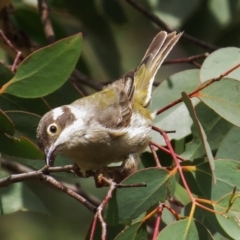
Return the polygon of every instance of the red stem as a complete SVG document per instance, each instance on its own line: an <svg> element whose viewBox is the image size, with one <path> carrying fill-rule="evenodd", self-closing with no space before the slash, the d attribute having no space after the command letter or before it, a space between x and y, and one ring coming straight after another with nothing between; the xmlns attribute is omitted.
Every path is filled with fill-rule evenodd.
<svg viewBox="0 0 240 240"><path fill-rule="evenodd" d="M237 64L237 65L233 67L229 70L222 74L216 78L214 78L210 81L209 81L205 84L204 84L200 87L195 90L189 94L188 93L189 98L194 97L195 94L204 89L215 82L221 80L221 79L229 74L235 70L240 67L240 64ZM163 112L176 105L177 104L182 102L183 101L182 98L180 98L176 100L163 108L158 111L157 110L157 115L158 115Z"/></svg>
<svg viewBox="0 0 240 240"><path fill-rule="evenodd" d="M163 208L163 204L160 204L159 208L158 206L157 215L156 222L155 224L154 231L153 235L152 240L156 240L159 233L159 229L161 221L161 219Z"/></svg>

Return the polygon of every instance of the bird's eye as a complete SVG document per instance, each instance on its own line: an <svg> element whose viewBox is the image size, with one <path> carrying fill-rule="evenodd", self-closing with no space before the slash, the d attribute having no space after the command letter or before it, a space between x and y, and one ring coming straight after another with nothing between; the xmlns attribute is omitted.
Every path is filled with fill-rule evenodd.
<svg viewBox="0 0 240 240"><path fill-rule="evenodd" d="M50 124L47 129L48 134L52 135L56 135L58 132L58 126L54 123L52 124Z"/></svg>

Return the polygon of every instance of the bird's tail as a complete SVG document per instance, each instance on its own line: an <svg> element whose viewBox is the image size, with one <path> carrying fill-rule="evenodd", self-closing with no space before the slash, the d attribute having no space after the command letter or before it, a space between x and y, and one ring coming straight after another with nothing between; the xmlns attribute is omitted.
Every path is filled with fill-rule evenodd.
<svg viewBox="0 0 240 240"><path fill-rule="evenodd" d="M134 80L136 88L135 91L135 100L140 104L145 107L149 104L151 97L152 85L156 74L158 70L162 63L178 40L181 37L182 33L177 34L174 32L168 34L164 31L160 31L155 37L146 52L141 62L135 71L134 76Z"/></svg>

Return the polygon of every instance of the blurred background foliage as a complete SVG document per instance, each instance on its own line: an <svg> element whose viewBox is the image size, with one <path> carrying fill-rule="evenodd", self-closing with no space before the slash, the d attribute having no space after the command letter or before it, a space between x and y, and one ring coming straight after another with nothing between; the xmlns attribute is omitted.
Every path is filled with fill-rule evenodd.
<svg viewBox="0 0 240 240"><path fill-rule="evenodd" d="M102 84L119 78L126 72L136 67L153 37L159 30L165 29L158 26L140 12L131 6L127 0L73 0L69 1L63 0L49 0L48 3L56 40L81 32L83 33L83 44L81 57L76 68L84 75ZM38 182L27 182L28 187L42 200L46 214L21 211L0 217L0 239L7 240L16 239L20 240L37 239L84 239L90 225L93 214L75 200L64 194L48 187ZM159 17L166 25L170 29L184 32L197 38L219 47L230 46L239 46L240 32L240 0L152 0L137 1L143 8ZM45 36L38 9L38 2L34 0L0 0L0 10L8 5L8 14L0 12L0 28L4 30L4 20L10 24L7 35L18 47L26 57L32 51L49 44ZM213 49L204 48L183 38L168 59L190 56L212 51ZM71 175L62 179L74 184L78 183L83 190L101 199L106 194L106 189L96 189L92 179L77 179ZM195 68L189 64L163 65L157 76L156 80L160 82L170 75L184 69ZM14 53L0 41L0 59L7 64L12 64ZM66 100L62 98L55 101L54 95L47 96L53 107L72 102L71 97L66 96ZM89 94L95 90L85 85L81 90L83 94ZM38 161L38 165L43 166L44 162ZM0 191L11 191L10 187ZM72 97L76 98L77 94Z"/></svg>

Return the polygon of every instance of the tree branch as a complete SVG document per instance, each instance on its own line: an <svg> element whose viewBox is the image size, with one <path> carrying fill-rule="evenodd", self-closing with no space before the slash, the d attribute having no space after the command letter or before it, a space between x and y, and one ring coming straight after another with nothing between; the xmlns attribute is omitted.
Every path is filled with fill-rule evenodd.
<svg viewBox="0 0 240 240"><path fill-rule="evenodd" d="M52 25L49 15L49 8L46 0L38 0L38 7L41 18L41 19L43 26L46 38L49 44L53 43L55 40L55 36Z"/></svg>
<svg viewBox="0 0 240 240"><path fill-rule="evenodd" d="M96 205L99 205L99 201L91 197L90 200L85 198L75 191L73 189L66 186L49 175L48 174L48 173L53 172L64 172L73 170L76 167L73 165L68 165L60 167L53 167L47 168L45 167L39 170L35 171L34 171L30 168L19 163L2 159L1 162L2 163L2 167L6 169L14 172L18 172L18 174L13 174L1 179L0 180L0 187L6 187L11 184L18 182L21 182L29 180L42 180L47 184L52 186L63 192L64 192L75 199L81 203L92 212L95 212L96 208ZM93 203L90 202L94 202L93 206Z"/></svg>
<svg viewBox="0 0 240 240"><path fill-rule="evenodd" d="M172 29L158 17L149 11L147 10L135 1L133 0L126 0L129 4L140 12L146 17L156 24L159 27L169 32L175 31ZM218 49L218 47L198 39L185 33L181 37L201 47L210 51L213 51Z"/></svg>
<svg viewBox="0 0 240 240"><path fill-rule="evenodd" d="M103 84L99 82L94 81L94 80L89 77L85 75L79 71L75 69L72 74L72 76L74 80L71 81L77 85L78 87L79 83L81 83L96 90L97 91L98 91L102 90L103 86Z"/></svg>

